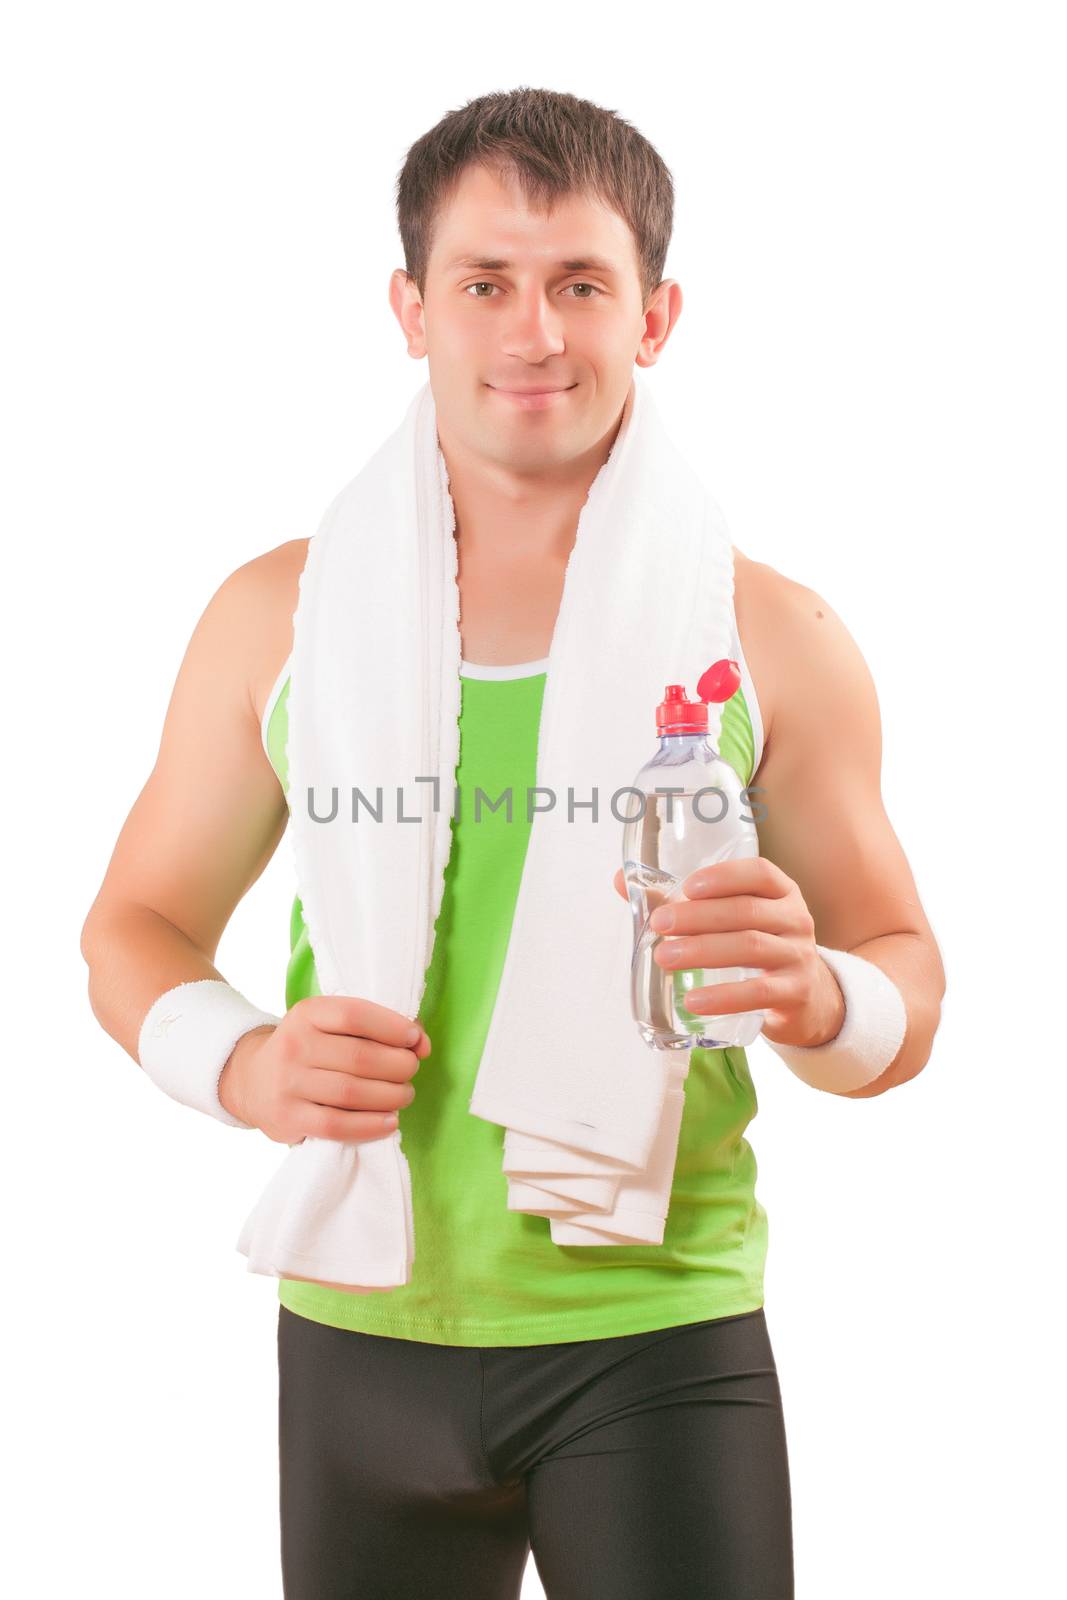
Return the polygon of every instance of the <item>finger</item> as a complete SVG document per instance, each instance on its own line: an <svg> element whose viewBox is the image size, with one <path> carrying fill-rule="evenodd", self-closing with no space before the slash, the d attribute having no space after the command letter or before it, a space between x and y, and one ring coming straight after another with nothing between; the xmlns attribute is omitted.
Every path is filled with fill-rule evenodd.
<svg viewBox="0 0 1067 1600"><path fill-rule="evenodd" d="M304 1128L304 1137L322 1138L337 1141L353 1141L366 1142L391 1135L396 1131L395 1112L388 1115L380 1112L349 1111L326 1105L308 1105L304 1106L300 1114L301 1123Z"/></svg>
<svg viewBox="0 0 1067 1600"><path fill-rule="evenodd" d="M341 995L307 997L299 1003L315 1026L326 1032L371 1038L394 1047L408 1044L408 1037L414 1027L423 1031L417 1018L408 1017L393 1009L364 998Z"/></svg>
<svg viewBox="0 0 1067 1600"><path fill-rule="evenodd" d="M764 932L783 934L787 931L787 901L748 894L720 898L700 897L693 899L678 898L652 912L649 921L652 932L684 935L733 932L754 929Z"/></svg>
<svg viewBox="0 0 1067 1600"><path fill-rule="evenodd" d="M396 1111L410 1104L415 1097L416 1089L412 1083L358 1077L345 1073L310 1066L300 1074L295 1087L298 1096L308 1103L336 1108L351 1112L361 1111L378 1113Z"/></svg>
<svg viewBox="0 0 1067 1600"><path fill-rule="evenodd" d="M616 872L613 879L613 883L616 890L624 899L629 899L623 869L619 868Z"/></svg>
<svg viewBox="0 0 1067 1600"><path fill-rule="evenodd" d="M713 863L697 869L684 880L681 887L685 895L690 898L731 895L747 893L774 898L787 894L794 887L793 882L768 858L760 856L731 859Z"/></svg>
<svg viewBox="0 0 1067 1600"><path fill-rule="evenodd" d="M735 967L758 968L762 971L778 969L793 959L793 952L789 942L752 930L746 930L742 933L705 934L687 937L667 937L658 942L653 951L653 958L659 966L671 970L689 970L698 968L721 969Z"/></svg>
<svg viewBox="0 0 1067 1600"><path fill-rule="evenodd" d="M761 977L748 980L715 984L711 986L695 988L687 993L684 1000L685 1008L694 1013L713 1016L763 1010L766 1005L766 987Z"/></svg>
<svg viewBox="0 0 1067 1600"><path fill-rule="evenodd" d="M307 1064L314 1068L324 1068L335 1072L396 1083L409 1080L419 1068L421 1058L415 1049L381 1044L374 1040L316 1030L311 1037Z"/></svg>

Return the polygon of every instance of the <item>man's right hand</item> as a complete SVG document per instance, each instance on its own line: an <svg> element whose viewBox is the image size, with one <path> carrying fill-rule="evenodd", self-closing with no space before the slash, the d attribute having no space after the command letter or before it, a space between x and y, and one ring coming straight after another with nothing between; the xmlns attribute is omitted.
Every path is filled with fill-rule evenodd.
<svg viewBox="0 0 1067 1600"><path fill-rule="evenodd" d="M430 1041L422 1027L395 1010L361 998L335 995L308 997L294 1003L278 1025L255 1029L241 1037L220 1075L218 1093L224 1109L277 1142L294 1145L306 1137L359 1141L381 1138L397 1126L386 1118L412 1102L416 1092L410 1081L430 1050ZM413 1026L420 1027L417 1043L406 1043Z"/></svg>

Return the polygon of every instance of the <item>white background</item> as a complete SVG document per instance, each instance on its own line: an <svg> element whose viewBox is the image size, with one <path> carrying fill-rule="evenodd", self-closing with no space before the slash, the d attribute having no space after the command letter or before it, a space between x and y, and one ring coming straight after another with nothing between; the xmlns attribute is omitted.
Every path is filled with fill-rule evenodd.
<svg viewBox="0 0 1067 1600"><path fill-rule="evenodd" d="M2 41L5 613L7 750L5 1280L6 1570L21 1558L20 1598L103 1590L113 1597L279 1596L274 1281L247 1274L234 1239L280 1153L162 1097L91 1017L78 935L120 827L153 764L170 689L194 622L225 575L263 549L313 531L326 504L395 423L427 368L408 359L385 294L400 256L392 189L408 145L453 106L519 84L568 90L620 111L657 146L676 180L677 220L666 271L683 285L685 310L651 382L679 443L699 465L741 549L819 591L847 622L878 683L884 729L884 795L945 957L949 991L932 1061L915 1082L856 1103L810 1091L761 1044L750 1052L761 1110L750 1131L771 1228L765 1303L787 1411L799 1600L1048 1596L1064 1581L1061 1548L1063 1206L1061 762L1065 407L1064 50L1051 4L713 5L702 20L644 7L398 9L360 18L351 4L38 4L9 11ZM287 840L228 928L218 961L228 979L269 1009L281 1009L292 874ZM523 1600L542 1593L531 1561Z"/></svg>

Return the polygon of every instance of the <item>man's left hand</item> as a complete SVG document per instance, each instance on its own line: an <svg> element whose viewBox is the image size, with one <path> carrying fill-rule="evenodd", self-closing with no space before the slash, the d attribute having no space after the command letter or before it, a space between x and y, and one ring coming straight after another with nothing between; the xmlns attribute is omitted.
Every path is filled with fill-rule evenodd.
<svg viewBox="0 0 1067 1600"><path fill-rule="evenodd" d="M685 1005L694 1014L716 1015L764 1011L763 1035L776 1042L802 1046L816 1046L835 1038L844 1021L844 1001L835 977L816 951L816 925L798 885L766 857L759 856L726 861L700 868L681 883L683 897L657 908L649 920L651 931L665 935L653 950L653 959L666 970L742 967L760 969L754 978L690 990ZM618 892L628 900L622 868L613 879Z"/></svg>

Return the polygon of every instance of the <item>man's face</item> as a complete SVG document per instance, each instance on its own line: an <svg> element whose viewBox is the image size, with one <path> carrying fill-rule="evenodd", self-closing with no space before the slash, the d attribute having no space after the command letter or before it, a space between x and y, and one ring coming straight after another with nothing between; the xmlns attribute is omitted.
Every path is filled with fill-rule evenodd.
<svg viewBox="0 0 1067 1600"><path fill-rule="evenodd" d="M565 195L549 215L528 209L520 189L477 164L464 170L453 196L437 217L421 307L415 285L394 273L393 304L414 356L426 354L441 438L519 473L567 465L597 445L617 422L628 395L635 361L651 365L666 334L654 315L656 337L650 337L633 235L626 220L591 196ZM676 285L664 284L654 294L657 305L669 298L676 317L681 297Z"/></svg>

